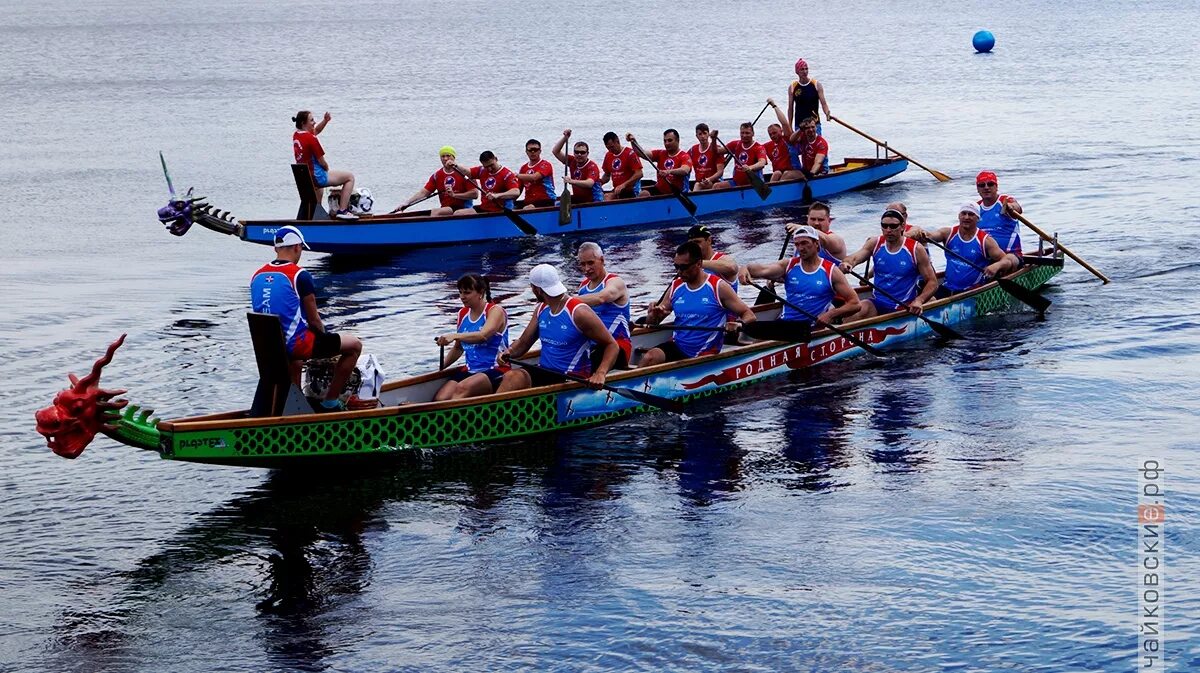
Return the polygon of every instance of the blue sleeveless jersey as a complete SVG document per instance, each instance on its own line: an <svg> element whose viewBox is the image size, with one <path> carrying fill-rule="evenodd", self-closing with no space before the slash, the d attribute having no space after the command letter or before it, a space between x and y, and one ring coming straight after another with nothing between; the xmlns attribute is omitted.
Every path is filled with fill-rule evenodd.
<svg viewBox="0 0 1200 673"><path fill-rule="evenodd" d="M621 305L608 302L591 307L610 333L619 344L630 341L630 320L631 316L629 303L627 298L625 303ZM618 278L616 274L609 273L595 288L589 289L587 279L583 280L578 289L578 295L583 296L598 293L604 290L609 280Z"/></svg>
<svg viewBox="0 0 1200 673"><path fill-rule="evenodd" d="M1021 254L1021 245L1019 235L1019 221L1003 213L1002 204L1011 197L1002 194L990 208L985 208L979 200L980 219L977 226L981 230L992 236L1004 252Z"/></svg>
<svg viewBox="0 0 1200 673"><path fill-rule="evenodd" d="M568 373L579 376L591 376L591 357L592 342L578 329L572 316L577 309L587 306L576 298L569 298L563 308L556 315L544 304L539 304L536 309L536 316L542 348L540 358L540 365L559 373Z"/></svg>
<svg viewBox="0 0 1200 673"><path fill-rule="evenodd" d="M961 292L983 284L985 275L954 255L965 258L978 267L986 267L990 262L986 255L985 241L989 235L983 231L977 229L975 236L965 241L961 238L958 226L954 226L945 246L956 255L946 254L946 267L943 284L950 292Z"/></svg>
<svg viewBox="0 0 1200 673"><path fill-rule="evenodd" d="M262 266L251 278L250 287L252 307L255 312L274 314L280 318L289 353L293 352L298 342L307 338L308 326L303 314L300 294L297 287L298 277L307 273L302 267L290 262L280 264L273 262Z"/></svg>
<svg viewBox="0 0 1200 673"><path fill-rule="evenodd" d="M674 315L674 322L679 325L690 326L723 327L727 320L727 311L720 302L718 288L724 281L715 275L706 273L705 280L699 289L693 290L681 279L676 278L670 288L670 301ZM690 331L674 331L672 338L680 350L688 357L720 352L724 338L724 332Z"/></svg>
<svg viewBox="0 0 1200 673"><path fill-rule="evenodd" d="M484 342L478 343L471 343L459 342L464 354L467 365L468 372L473 373L485 371L494 367L497 355L500 350L509 347L507 315L505 311L504 322L502 328ZM497 304L489 302L485 306L484 310L478 318L472 319L468 308L460 308L457 324L457 331L461 333L471 333L480 332L486 323L488 314L493 307L498 307L503 311L505 310Z"/></svg>
<svg viewBox="0 0 1200 673"><path fill-rule="evenodd" d="M832 279L834 263L828 260L821 260L817 268L811 273L805 271L799 257L794 257L789 261L785 275L785 296L788 301L806 310L814 316L818 316L830 308L835 297ZM809 321L813 318L784 304L780 320L796 320Z"/></svg>
<svg viewBox="0 0 1200 673"><path fill-rule="evenodd" d="M920 244L914 239L904 237L901 249L894 253L888 251L884 237L879 236L872 257L875 267L874 285L906 304L917 296L917 289L921 276L917 266L915 247ZM880 313L888 313L897 309L899 305L875 290L872 295L872 299Z"/></svg>

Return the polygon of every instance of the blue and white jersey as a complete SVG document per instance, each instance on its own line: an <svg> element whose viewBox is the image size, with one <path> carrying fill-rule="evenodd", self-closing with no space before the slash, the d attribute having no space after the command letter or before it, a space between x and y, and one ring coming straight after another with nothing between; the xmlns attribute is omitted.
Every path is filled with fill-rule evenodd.
<svg viewBox="0 0 1200 673"><path fill-rule="evenodd" d="M697 289L693 290L682 279L676 278L670 287L670 302L676 324L687 326L723 327L727 320L727 311L721 303L719 295L719 286L727 282L715 275L706 273L704 283ZM701 331L681 330L673 333L672 339L685 356L694 357L720 352L724 339L724 331Z"/></svg>
<svg viewBox="0 0 1200 673"><path fill-rule="evenodd" d="M917 266L915 249L919 244L915 239L904 237L901 249L894 253L888 250L884 236L879 236L872 257L875 267L874 285L878 288L873 291L872 299L881 314L898 309L898 304L882 294L880 290L906 304L916 297L921 276Z"/></svg>
<svg viewBox="0 0 1200 673"><path fill-rule="evenodd" d="M986 267L990 262L986 254L986 241L989 235L978 228L972 238L964 240L960 235L960 226L954 226L945 244L947 249L955 254L946 254L946 267L943 284L950 292L961 292L982 284L985 280L984 274L971 266L971 264L981 268ZM968 262L958 257L965 258Z"/></svg>
<svg viewBox="0 0 1200 673"><path fill-rule="evenodd" d="M306 340L311 340L302 308L302 297L314 293L314 284L308 271L294 263L276 260L258 269L252 277L250 283L251 304L255 312L272 314L278 316L282 325L289 353L296 353L296 347Z"/></svg>
<svg viewBox="0 0 1200 673"><path fill-rule="evenodd" d="M553 313L546 304L542 303L537 306L535 313L542 348L540 358L541 366L559 373L566 373L578 376L591 376L591 352L593 343L577 326L574 319L574 312L587 306L577 298L571 297L558 313Z"/></svg>
<svg viewBox="0 0 1200 673"><path fill-rule="evenodd" d="M1004 252L1021 255L1021 245L1019 235L1019 221L1005 214L1003 210L1003 204L1012 197L1001 195L991 207L982 206L982 200L978 201L980 220L977 225L979 229L992 236Z"/></svg>
<svg viewBox="0 0 1200 673"><path fill-rule="evenodd" d="M610 333L619 344L630 341L630 321L631 315L628 297L623 305L610 302L606 302L592 307L593 310ZM582 280L577 292L581 296L602 292L609 281L618 278L617 274L608 273L595 288L590 288L587 279Z"/></svg>
<svg viewBox="0 0 1200 673"><path fill-rule="evenodd" d="M504 314L504 319L501 329L482 343L468 343L459 341L467 364L468 372L473 373L485 371L495 366L496 358L499 351L509 347L508 322L507 314L502 307L495 303L487 302L483 311L478 317L472 318L469 308L464 307L460 309L457 322L457 333L473 333L481 331L486 323L488 314L494 306L500 309Z"/></svg>
<svg viewBox="0 0 1200 673"><path fill-rule="evenodd" d="M811 317L784 304L779 320L790 320L811 321L814 317L819 316L830 308L836 295L833 289L833 276L834 263L828 260L821 260L817 268L811 272L805 271L800 257L794 257L789 261L785 274L785 296L788 302L796 305L812 314Z"/></svg>

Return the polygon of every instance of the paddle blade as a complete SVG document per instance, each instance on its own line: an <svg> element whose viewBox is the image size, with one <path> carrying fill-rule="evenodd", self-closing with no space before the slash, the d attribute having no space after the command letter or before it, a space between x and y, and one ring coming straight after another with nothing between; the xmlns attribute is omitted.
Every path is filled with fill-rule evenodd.
<svg viewBox="0 0 1200 673"><path fill-rule="evenodd" d="M808 205L813 204L814 198L810 182L806 180L802 192L801 205Z"/></svg>
<svg viewBox="0 0 1200 673"><path fill-rule="evenodd" d="M811 335L811 324L807 321L774 320L770 321L758 321L744 325L743 332L753 339L795 342L805 342L809 340Z"/></svg>
<svg viewBox="0 0 1200 673"><path fill-rule="evenodd" d="M752 184L754 191L759 195L761 200L766 200L771 193L771 188L765 184L760 175L755 172L746 172Z"/></svg>
<svg viewBox="0 0 1200 673"><path fill-rule="evenodd" d="M606 389L629 399L673 413L680 414L684 411L683 404L679 401L650 394L626 388L613 386L607 386Z"/></svg>
<svg viewBox="0 0 1200 673"><path fill-rule="evenodd" d="M512 210L504 207L503 212L513 224L525 234L530 236L534 236L538 235L538 231L519 215Z"/></svg>
<svg viewBox="0 0 1200 673"><path fill-rule="evenodd" d="M934 175L935 178L941 182L947 182L952 180L952 178L946 174L936 170L929 171Z"/></svg>
<svg viewBox="0 0 1200 673"><path fill-rule="evenodd" d="M676 188L674 190L679 200L689 213L689 214L694 216L697 210L697 207L694 202L688 195Z"/></svg>
<svg viewBox="0 0 1200 673"><path fill-rule="evenodd" d="M960 333L951 328L947 325L943 323L926 318L922 319L940 336L947 339L964 339L965 337Z"/></svg>
<svg viewBox="0 0 1200 673"><path fill-rule="evenodd" d="M559 212L559 225L564 226L570 224L572 219L571 209L572 201L572 193L569 187L564 187L563 195L560 197Z"/></svg>
<svg viewBox="0 0 1200 673"><path fill-rule="evenodd" d="M1001 277L998 281L1000 287L1015 298L1034 309L1040 313L1044 313L1047 308L1051 305L1051 301L1040 295L1020 285L1014 281Z"/></svg>

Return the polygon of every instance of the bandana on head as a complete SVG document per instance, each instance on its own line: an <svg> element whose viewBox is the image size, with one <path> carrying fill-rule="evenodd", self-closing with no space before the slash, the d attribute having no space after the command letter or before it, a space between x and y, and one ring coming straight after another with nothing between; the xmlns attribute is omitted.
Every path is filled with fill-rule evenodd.
<svg viewBox="0 0 1200 673"><path fill-rule="evenodd" d="M806 70L808 67L806 61L802 58L797 60L795 64L795 69L798 75L802 68Z"/></svg>
<svg viewBox="0 0 1200 673"><path fill-rule="evenodd" d="M988 181L994 182L998 184L998 179L995 173L990 171L982 171L977 175L976 180L977 184Z"/></svg>

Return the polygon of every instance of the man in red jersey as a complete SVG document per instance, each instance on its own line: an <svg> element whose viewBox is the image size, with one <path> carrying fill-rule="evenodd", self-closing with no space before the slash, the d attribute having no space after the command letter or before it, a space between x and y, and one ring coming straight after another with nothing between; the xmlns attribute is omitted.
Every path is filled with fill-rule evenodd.
<svg viewBox="0 0 1200 673"><path fill-rule="evenodd" d="M704 123L698 123L695 132L698 143L690 148L689 153L695 176L695 190L709 190L716 181L720 180L723 174L724 166L720 158L716 143L711 139L709 126Z"/></svg>
<svg viewBox="0 0 1200 673"><path fill-rule="evenodd" d="M800 158L794 144L789 141L793 133L791 125L784 113L772 98L768 98L767 102L774 110L779 123L770 125L767 130L771 140L763 145L772 163L772 172L770 182L803 178L803 174L799 169Z"/></svg>
<svg viewBox="0 0 1200 673"><path fill-rule="evenodd" d="M791 136L790 141L794 146L800 161L799 170L803 172L805 176L811 178L827 172L827 160L829 149L827 141L817 133L817 118L811 117L800 121L798 130Z"/></svg>
<svg viewBox="0 0 1200 673"><path fill-rule="evenodd" d="M640 181L644 175L640 159L632 148L622 146L616 133L611 131L604 134L603 141L608 151L602 163L603 173L601 180L602 184L612 181L612 190L603 197L608 201L639 196L641 189Z"/></svg>
<svg viewBox="0 0 1200 673"><path fill-rule="evenodd" d="M604 197L599 166L589 158L590 149L587 143L581 141L574 143L571 156L565 155L565 146L572 133L571 129L565 129L561 138L555 145L552 151L555 157L567 167L570 176L563 180L572 190L572 199L574 203L586 203L602 201Z"/></svg>
<svg viewBox="0 0 1200 673"><path fill-rule="evenodd" d="M639 196L644 197L673 193L668 183L681 192L689 192L689 183L688 176L691 171L691 162L689 154L680 150L680 139L678 131L672 128L665 131L663 135L664 149L642 150L654 164L657 176L656 184L643 191ZM640 148L632 133L627 133L626 140Z"/></svg>
<svg viewBox="0 0 1200 673"><path fill-rule="evenodd" d="M454 163L449 166L455 170L466 173L477 182L483 191L481 202L478 206L456 210L455 215L478 213L495 213L505 209L512 209L513 201L520 193L520 185L515 174L507 168L502 166L491 150L482 152L479 158L481 165L466 170Z"/></svg>
<svg viewBox="0 0 1200 673"><path fill-rule="evenodd" d="M436 192L439 197L440 207L430 209L430 216L444 216L453 214L457 209L472 208L472 200L479 197L479 192L462 174L448 167L456 160L456 152L452 146L447 145L438 150L442 167L432 174L423 187L402 204L393 210L392 213L402 212L415 203L422 200Z"/></svg>
<svg viewBox="0 0 1200 673"><path fill-rule="evenodd" d="M542 158L541 153L542 148L539 140L529 139L526 143L525 149L528 159L527 163L519 168L517 178L524 189L524 209L553 206L557 197L555 191L553 175L554 170L550 162Z"/></svg>
<svg viewBox="0 0 1200 673"><path fill-rule="evenodd" d="M754 172L761 176L761 170L766 166L768 157L764 147L754 140L754 132L752 123L747 122L740 124L740 135L739 139L726 144L736 165L731 179L718 181L713 185L713 189L720 189L745 186L751 184L746 171ZM713 136L718 136L714 131Z"/></svg>

